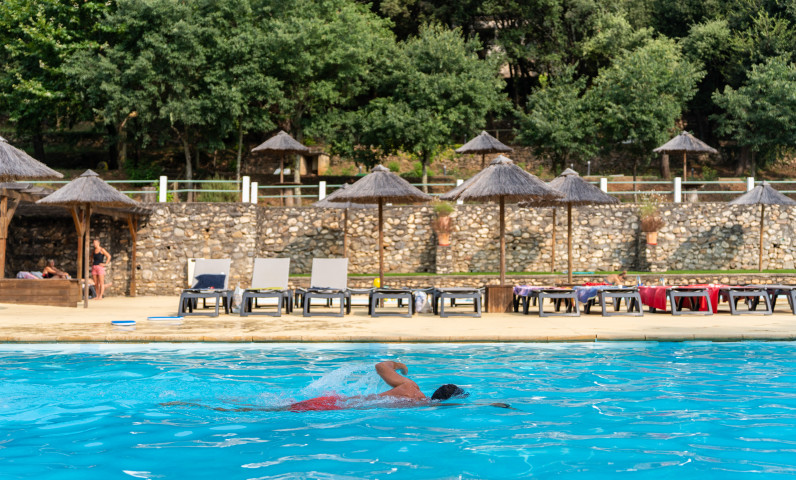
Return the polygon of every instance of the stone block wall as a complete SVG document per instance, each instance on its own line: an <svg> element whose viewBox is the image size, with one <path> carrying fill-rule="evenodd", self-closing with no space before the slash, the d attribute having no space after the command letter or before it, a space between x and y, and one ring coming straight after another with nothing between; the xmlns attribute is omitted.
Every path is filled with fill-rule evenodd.
<svg viewBox="0 0 796 480"><path fill-rule="evenodd" d="M137 292L143 295L174 295L187 285L186 265L189 258L232 258L231 285L249 286L254 257L291 257L291 274L310 274L313 257L342 257L342 210L301 207L269 207L235 203L187 203L179 204L153 204L153 214L138 228ZM647 270L651 271L756 269L760 207L702 203L661 205L665 226L660 230L657 247L647 245L639 226L637 205L580 207L573 210L573 271ZM454 229L450 247L437 247L436 237L431 229L432 209L426 206L385 207L385 271L395 273L444 273L497 271L499 250L497 205L458 205L453 216ZM76 270L76 238L71 218L14 217L9 231L7 275L12 277L18 270L41 270L45 258L54 257L59 266L74 274ZM551 269L553 221L551 208L530 209L506 206L507 270L517 272L545 272ZM92 217L92 233L114 256L109 272L110 294L119 295L129 292L131 239L126 223L98 215ZM764 269L794 269L793 222L795 207L767 207L764 234ZM378 269L376 210L348 210L350 274L375 273ZM556 209L556 271L566 271L566 208ZM464 276L462 282L488 283L491 279L482 276Z"/></svg>

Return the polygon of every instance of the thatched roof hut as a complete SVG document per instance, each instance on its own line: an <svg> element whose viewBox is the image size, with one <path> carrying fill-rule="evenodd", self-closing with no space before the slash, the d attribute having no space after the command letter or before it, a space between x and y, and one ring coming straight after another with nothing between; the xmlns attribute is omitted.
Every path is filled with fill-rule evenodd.
<svg viewBox="0 0 796 480"><path fill-rule="evenodd" d="M668 154L675 153L681 153L683 157L683 180L687 179L687 153L701 153L718 154L717 150L687 132L683 131L681 133L667 142L663 145L652 150L657 153L664 153Z"/></svg>
<svg viewBox="0 0 796 480"><path fill-rule="evenodd" d="M441 196L442 200L486 201L499 203L500 235L500 279L501 285L505 285L505 203L532 202L551 202L563 196L533 175L514 164L512 160L501 155L492 161L489 166L472 177L459 186Z"/></svg>
<svg viewBox="0 0 796 480"><path fill-rule="evenodd" d="M285 155L292 154L298 154L302 155L310 152L309 148L303 145L294 139L286 132L282 130L277 134L251 150L252 153L257 152L261 152L269 154L279 155L280 161L280 183L284 183L284 161Z"/></svg>
<svg viewBox="0 0 796 480"><path fill-rule="evenodd" d="M505 153L512 152L513 149L502 143L485 131L482 131L481 133L454 151L461 154L482 154L482 162L481 167L485 168L485 155L491 153Z"/></svg>
<svg viewBox="0 0 796 480"><path fill-rule="evenodd" d="M574 170L568 168L547 184L565 196L560 199L554 200L554 203L567 206L567 211L568 282L572 283L572 207L577 206L599 204L610 204L619 203L618 199L605 193L597 187L587 182ZM552 227L555 229L555 220ZM553 258L556 254L553 250Z"/></svg>
<svg viewBox="0 0 796 480"><path fill-rule="evenodd" d="M758 267L761 272L762 270L763 239L765 216L765 205L796 205L796 201L786 196L775 189L767 182L763 181L762 183L743 195L729 202L732 205L760 205L759 257Z"/></svg>
<svg viewBox="0 0 796 480"><path fill-rule="evenodd" d="M49 168L43 163L33 158L24 151L13 146L4 138L0 136L0 182L4 182L27 179L46 179L63 178L62 174Z"/></svg>
<svg viewBox="0 0 796 480"><path fill-rule="evenodd" d="M380 286L384 286L383 245L383 203L417 203L429 201L433 198L424 193L399 176L391 172L385 167L378 165L372 169L371 173L359 179L329 201L339 203L351 202L365 204L377 204L378 209L379 263Z"/></svg>
<svg viewBox="0 0 796 480"><path fill-rule="evenodd" d="M123 194L99 178L98 174L88 169L80 176L46 197L38 200L37 204L65 206L71 208L79 240L78 259L78 266L83 262L83 278L88 278L88 268L91 207L120 207L137 206L137 202ZM87 280L84 284L84 308L88 307L88 283Z"/></svg>

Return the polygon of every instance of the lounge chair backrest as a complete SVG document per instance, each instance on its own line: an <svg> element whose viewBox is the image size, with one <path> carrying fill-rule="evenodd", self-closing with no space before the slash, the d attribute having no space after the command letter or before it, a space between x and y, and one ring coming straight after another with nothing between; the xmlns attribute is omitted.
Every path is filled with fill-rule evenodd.
<svg viewBox="0 0 796 480"><path fill-rule="evenodd" d="M275 288L284 290L288 289L290 258L255 258L251 286L252 289L262 289Z"/></svg>
<svg viewBox="0 0 796 480"><path fill-rule="evenodd" d="M315 258L312 265L311 284L311 288L326 288L343 290L347 289L347 278L348 258L337 258L325 259Z"/></svg>
<svg viewBox="0 0 796 480"><path fill-rule="evenodd" d="M229 289L229 282L231 266L231 259L196 259L193 273L193 277L190 283L192 287L196 282L196 277L205 274L225 274L225 279L224 288Z"/></svg>

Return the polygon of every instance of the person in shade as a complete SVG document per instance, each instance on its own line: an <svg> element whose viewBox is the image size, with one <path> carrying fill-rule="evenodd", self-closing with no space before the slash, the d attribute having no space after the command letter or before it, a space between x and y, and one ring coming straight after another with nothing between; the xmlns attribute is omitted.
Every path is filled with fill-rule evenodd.
<svg viewBox="0 0 796 480"><path fill-rule="evenodd" d="M385 406L405 407L418 406L426 406L453 398L464 398L469 395L461 388L453 384L445 384L436 389L430 399L424 395L416 383L405 376L408 372L408 367L401 362L386 361L376 364L375 368L377 373L391 389L376 395L349 397L345 397L337 395L330 395L318 397L294 403L285 409L292 411L303 411L336 410L348 408L362 400L368 401L383 398L391 400Z"/></svg>
<svg viewBox="0 0 796 480"><path fill-rule="evenodd" d="M101 246L98 239L93 239L92 262L92 267L91 272L97 293L96 299L99 300L103 299L105 292L105 287L110 284L105 284L106 268L110 262L111 256L109 252Z"/></svg>

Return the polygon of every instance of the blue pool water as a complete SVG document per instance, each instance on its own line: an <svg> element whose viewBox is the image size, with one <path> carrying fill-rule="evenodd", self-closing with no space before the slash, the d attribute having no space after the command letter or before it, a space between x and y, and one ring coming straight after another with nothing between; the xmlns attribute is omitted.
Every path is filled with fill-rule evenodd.
<svg viewBox="0 0 796 480"><path fill-rule="evenodd" d="M738 479L796 475L796 345L789 343L599 343L595 344L373 345L146 345L0 346L0 478L93 479L130 478L175 479L358 479L661 478ZM333 391L347 395L376 393L385 389L371 367L383 359L397 359L409 365L409 374L428 395L441 383L454 382L472 392L462 406L403 409L381 407L321 412L261 411L225 412L206 407L234 408L245 404L268 409ZM490 402L509 402L516 411L481 405ZM200 402L203 406L163 406L162 402Z"/></svg>

